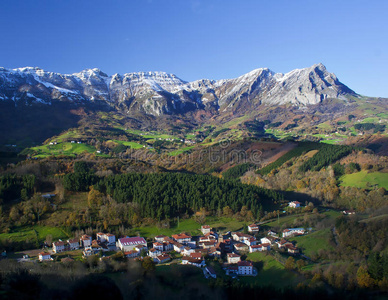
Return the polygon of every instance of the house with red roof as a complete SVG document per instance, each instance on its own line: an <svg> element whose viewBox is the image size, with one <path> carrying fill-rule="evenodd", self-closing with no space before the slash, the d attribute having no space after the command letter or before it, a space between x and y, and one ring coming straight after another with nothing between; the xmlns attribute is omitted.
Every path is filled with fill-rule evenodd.
<svg viewBox="0 0 388 300"><path fill-rule="evenodd" d="M236 243L235 245L234 243L234 248L237 253L247 252L249 249L249 247L244 243Z"/></svg>
<svg viewBox="0 0 388 300"><path fill-rule="evenodd" d="M155 258L160 255L162 254L162 250L161 252L160 250L155 248L151 248L149 251L149 256L153 258Z"/></svg>
<svg viewBox="0 0 388 300"><path fill-rule="evenodd" d="M188 257L189 257L196 260L202 260L203 258L202 253L198 252L193 252L195 253L190 253Z"/></svg>
<svg viewBox="0 0 388 300"><path fill-rule="evenodd" d="M171 256L167 254L164 254L157 256L156 259L153 260L159 264L164 263L165 263L171 260Z"/></svg>
<svg viewBox="0 0 388 300"><path fill-rule="evenodd" d="M278 246L278 248L285 248L289 245L293 245L292 243L284 239L281 240L276 243Z"/></svg>
<svg viewBox="0 0 388 300"><path fill-rule="evenodd" d="M240 255L233 253L227 253L227 259L228 263L233 264L234 264L238 263L241 259Z"/></svg>
<svg viewBox="0 0 388 300"><path fill-rule="evenodd" d="M92 243L92 237L87 235L84 235L80 237L80 242L82 247L87 248L85 247L90 247Z"/></svg>
<svg viewBox="0 0 388 300"><path fill-rule="evenodd" d="M291 201L293 202L289 202L288 206L292 208L297 208L301 206L301 203L298 201Z"/></svg>
<svg viewBox="0 0 388 300"><path fill-rule="evenodd" d="M163 244L159 242L154 242L153 244L153 248L154 248L158 250L163 251Z"/></svg>
<svg viewBox="0 0 388 300"><path fill-rule="evenodd" d="M185 244L184 245L190 242L191 242L192 237L191 236L184 233L180 233L182 234L178 234L172 235L172 238L177 242L181 244Z"/></svg>
<svg viewBox="0 0 388 300"><path fill-rule="evenodd" d="M204 249L209 249L215 246L217 242L215 241L217 240L212 240L214 241L203 241L199 242L199 247L200 247Z"/></svg>
<svg viewBox="0 0 388 300"><path fill-rule="evenodd" d="M59 253L65 251L65 243L62 241L57 241L52 244L52 248L54 253Z"/></svg>
<svg viewBox="0 0 388 300"><path fill-rule="evenodd" d="M212 228L208 225L202 225L201 228L201 232L205 235L206 233L210 233L211 229Z"/></svg>
<svg viewBox="0 0 388 300"><path fill-rule="evenodd" d="M128 258L135 258L139 256L140 254L141 253L135 250L130 250L125 252L124 251L124 255Z"/></svg>
<svg viewBox="0 0 388 300"><path fill-rule="evenodd" d="M191 255L190 254L195 252L195 250L191 248L186 246L181 253L182 253L182 255L187 256Z"/></svg>
<svg viewBox="0 0 388 300"><path fill-rule="evenodd" d="M39 253L38 257L40 262L45 261L49 261L54 260L51 257L50 253L46 252L43 252Z"/></svg>
<svg viewBox="0 0 388 300"><path fill-rule="evenodd" d="M167 241L165 242L163 242L163 251L168 252L168 251L172 251L174 248L173 244Z"/></svg>
<svg viewBox="0 0 388 300"><path fill-rule="evenodd" d="M250 246L249 251L250 253L260 251L258 252L265 251L269 251L270 249L270 244L257 244L259 245L254 245Z"/></svg>
<svg viewBox="0 0 388 300"><path fill-rule="evenodd" d="M259 226L256 224L250 224L252 225L248 225L248 232L252 233L256 233L259 232Z"/></svg>
<svg viewBox="0 0 388 300"><path fill-rule="evenodd" d="M186 264L193 265L197 267L201 267L205 266L205 260L203 258L199 259L191 258L193 257L184 256L182 259L182 264Z"/></svg>
<svg viewBox="0 0 388 300"><path fill-rule="evenodd" d="M77 239L68 239L67 241L69 249L70 250L75 250L79 249L79 240Z"/></svg>
<svg viewBox="0 0 388 300"><path fill-rule="evenodd" d="M98 241L102 243L106 243L110 245L111 245L115 244L116 240L115 235L108 233L102 233L100 232L96 234L97 240Z"/></svg>
<svg viewBox="0 0 388 300"><path fill-rule="evenodd" d="M282 237L288 237L297 235L301 235L305 234L306 230L303 228L288 228L282 231Z"/></svg>
<svg viewBox="0 0 388 300"><path fill-rule="evenodd" d="M159 236L155 236L155 238L154 238L156 242L163 243L163 242L167 236L163 235L157 235Z"/></svg>
<svg viewBox="0 0 388 300"><path fill-rule="evenodd" d="M241 261L237 263L238 269L238 275L253 275L253 263L250 261Z"/></svg>
<svg viewBox="0 0 388 300"><path fill-rule="evenodd" d="M286 245L287 252L293 255L297 254L299 253L299 249L292 244L290 245Z"/></svg>

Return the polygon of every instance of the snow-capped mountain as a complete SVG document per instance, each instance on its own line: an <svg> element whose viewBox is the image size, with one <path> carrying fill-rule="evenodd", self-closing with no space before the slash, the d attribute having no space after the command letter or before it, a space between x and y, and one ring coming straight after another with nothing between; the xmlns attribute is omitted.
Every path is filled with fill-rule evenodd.
<svg viewBox="0 0 388 300"><path fill-rule="evenodd" d="M122 110L128 113L141 113L157 116L165 114L181 114L199 109L219 112L256 109L259 105L278 105L290 103L294 105L305 106L316 104L325 99L334 98L346 100L351 96L357 96L357 94L339 81L335 75L328 72L321 63L308 68L294 70L285 74L275 73L266 68L256 69L237 78L217 81L204 79L191 82L186 82L174 75L161 72L143 72L109 76L98 69L89 69L73 74L62 74L45 71L39 68L28 67L8 70L0 67L0 100L7 101L13 101L15 105L52 104L56 102L67 102L75 104L96 104Z"/></svg>

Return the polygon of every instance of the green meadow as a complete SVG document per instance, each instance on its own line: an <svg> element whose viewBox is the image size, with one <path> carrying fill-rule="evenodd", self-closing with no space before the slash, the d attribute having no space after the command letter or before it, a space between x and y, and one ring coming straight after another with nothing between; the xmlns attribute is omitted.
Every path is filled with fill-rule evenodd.
<svg viewBox="0 0 388 300"><path fill-rule="evenodd" d="M345 175L340 178L341 182L341 186L348 186L362 188L370 188L374 186L383 187L388 190L388 173L375 172L369 173L366 171L361 171L359 172Z"/></svg>

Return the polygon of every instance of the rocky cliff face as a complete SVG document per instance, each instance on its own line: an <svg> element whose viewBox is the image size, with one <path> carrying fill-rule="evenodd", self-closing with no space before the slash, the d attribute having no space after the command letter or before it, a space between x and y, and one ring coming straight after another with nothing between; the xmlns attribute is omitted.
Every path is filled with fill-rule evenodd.
<svg viewBox="0 0 388 300"><path fill-rule="evenodd" d="M23 68L8 70L0 67L0 100L7 101L13 101L15 105L34 105L39 103L49 105L56 101L74 103L75 105L87 103L119 109L129 114L141 113L155 116L177 114L183 114L190 111L205 110L222 112L252 110L261 105L278 105L290 103L299 106L306 106L320 103L323 99L336 98L346 101L350 96L357 96L357 94L339 81L335 75L328 72L321 63L308 68L294 70L286 74L275 73L268 69L258 69L237 78L217 81L204 79L191 82L185 82L174 75L161 72L143 72L109 76L98 69L90 69L74 74L62 74L44 71L38 68Z"/></svg>

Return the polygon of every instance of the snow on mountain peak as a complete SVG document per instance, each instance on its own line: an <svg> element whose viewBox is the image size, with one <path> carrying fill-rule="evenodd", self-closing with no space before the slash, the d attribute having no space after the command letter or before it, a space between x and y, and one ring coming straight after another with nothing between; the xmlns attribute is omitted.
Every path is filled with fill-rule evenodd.
<svg viewBox="0 0 388 300"><path fill-rule="evenodd" d="M194 109L208 105L225 109L234 109L256 105L265 104L275 105L289 103L297 105L305 105L316 104L326 98L343 98L350 94L356 95L353 91L338 81L335 75L328 72L322 62L307 68L293 70L285 74L274 72L267 68L258 68L236 78L216 81L207 79L203 79L190 82L184 81L175 75L164 72L136 72L109 76L97 68L86 69L78 73L70 74L64 74L48 72L36 67L28 67L9 70L0 67L0 79L2 83L0 90L0 99L24 99L26 92L48 103L52 101L73 101L77 103L90 101L110 104L118 104L133 105L134 109L142 108L147 113L158 115L174 111Z"/></svg>

